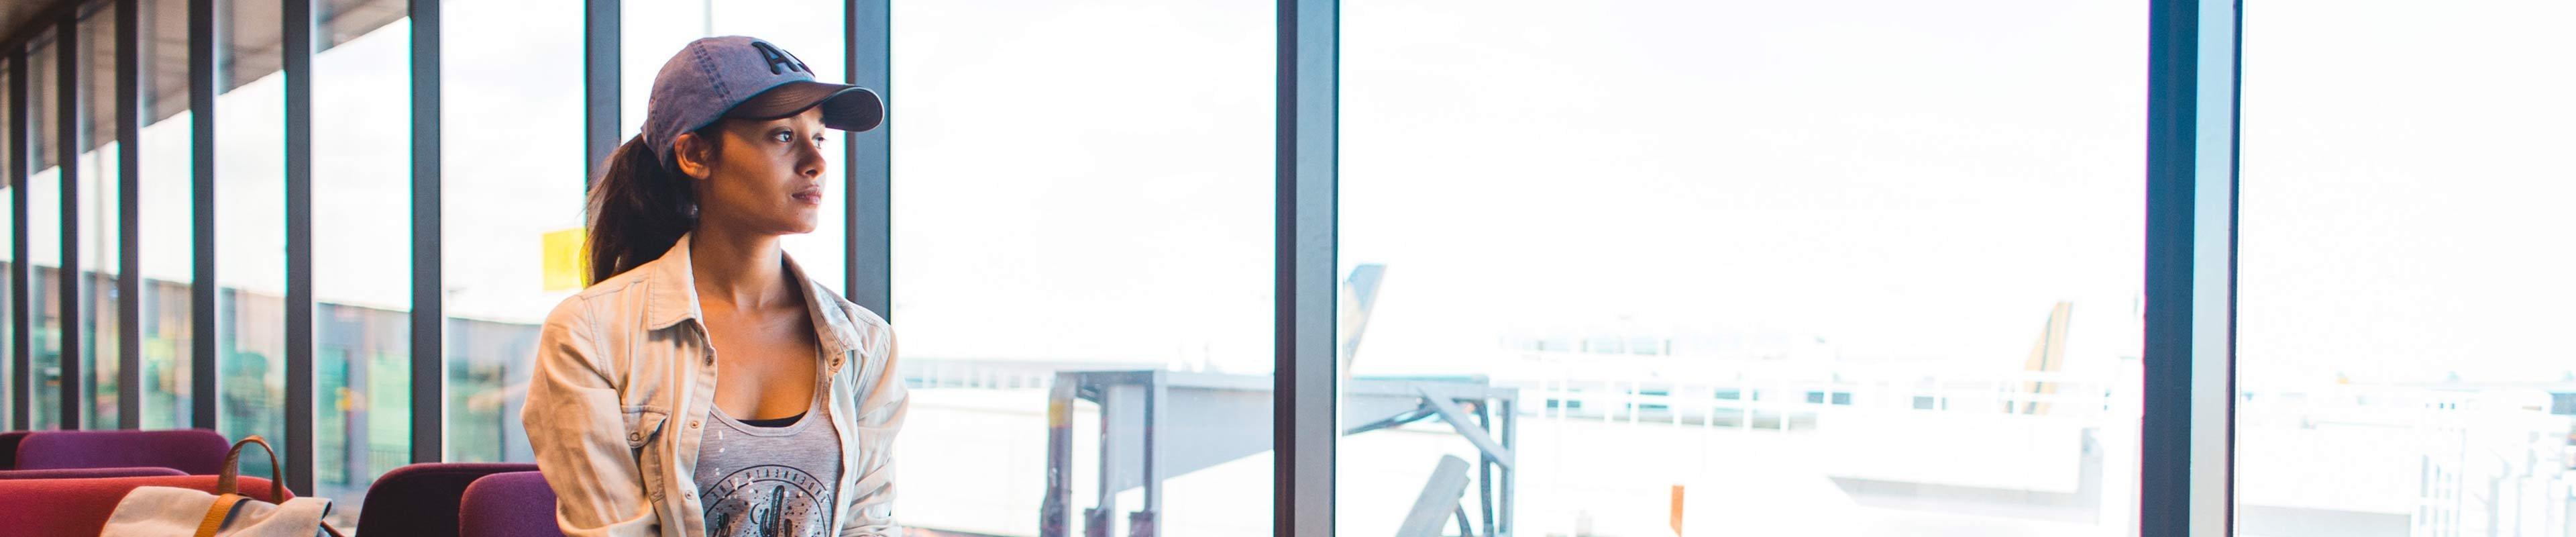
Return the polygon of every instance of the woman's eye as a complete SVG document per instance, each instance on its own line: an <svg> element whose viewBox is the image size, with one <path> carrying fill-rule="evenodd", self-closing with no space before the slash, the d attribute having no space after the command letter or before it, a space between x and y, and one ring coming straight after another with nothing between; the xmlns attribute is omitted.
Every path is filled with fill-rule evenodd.
<svg viewBox="0 0 2576 537"><path fill-rule="evenodd" d="M793 138L793 133L785 131L781 131L772 134L771 137L775 142L785 143L792 142Z"/></svg>

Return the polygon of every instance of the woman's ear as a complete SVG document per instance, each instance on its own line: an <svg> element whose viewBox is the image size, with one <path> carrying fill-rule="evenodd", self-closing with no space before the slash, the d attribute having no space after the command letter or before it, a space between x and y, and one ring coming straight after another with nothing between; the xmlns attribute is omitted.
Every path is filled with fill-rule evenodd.
<svg viewBox="0 0 2576 537"><path fill-rule="evenodd" d="M692 132L682 134L674 139L673 150L674 162L681 173L694 179L703 180L709 178L711 174L712 155L711 146L715 141L700 137L698 133Z"/></svg>

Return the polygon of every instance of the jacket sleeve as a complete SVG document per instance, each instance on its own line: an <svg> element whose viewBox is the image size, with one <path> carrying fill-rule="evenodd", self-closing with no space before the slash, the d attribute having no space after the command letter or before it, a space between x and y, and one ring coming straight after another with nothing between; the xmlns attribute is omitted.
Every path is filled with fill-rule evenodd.
<svg viewBox="0 0 2576 537"><path fill-rule="evenodd" d="M522 419L533 452L546 481L557 496L556 522L566 536L650 536L660 534L656 512L644 498L644 486L614 378L602 364L611 361L600 358L595 323L577 295L555 308L542 327Z"/></svg>
<svg viewBox="0 0 2576 537"><path fill-rule="evenodd" d="M867 389L860 395L856 435L862 448L855 489L842 493L842 501L847 504L843 512L853 513L842 523L839 534L843 537L900 537L904 534L893 514L895 468L893 461L894 436L899 431L908 410L908 394L897 367L897 355L892 329L884 328L887 342L881 366L858 368L863 376L857 380Z"/></svg>

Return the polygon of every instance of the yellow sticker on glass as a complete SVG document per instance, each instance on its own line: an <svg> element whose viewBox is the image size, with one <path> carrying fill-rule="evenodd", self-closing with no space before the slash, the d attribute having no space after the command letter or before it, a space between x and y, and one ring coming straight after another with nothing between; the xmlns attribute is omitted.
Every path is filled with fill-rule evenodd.
<svg viewBox="0 0 2576 537"><path fill-rule="evenodd" d="M585 231L582 227L545 232L542 237L543 275L543 289L547 292L578 290L584 286L584 248Z"/></svg>

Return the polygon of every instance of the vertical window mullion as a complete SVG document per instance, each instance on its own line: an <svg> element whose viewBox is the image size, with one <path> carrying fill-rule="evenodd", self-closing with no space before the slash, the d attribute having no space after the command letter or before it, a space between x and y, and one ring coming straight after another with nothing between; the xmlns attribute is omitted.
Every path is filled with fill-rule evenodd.
<svg viewBox="0 0 2576 537"><path fill-rule="evenodd" d="M286 367L285 472L290 490L313 491L314 466L315 336L315 309L312 238L312 61L315 31L314 0L282 0L282 62L285 79L285 235L287 296L285 318Z"/></svg>
<svg viewBox="0 0 2576 537"><path fill-rule="evenodd" d="M118 0L115 6L116 72L116 127L119 143L119 275L117 282L118 295L119 425L125 429L141 429L143 384L142 343L142 283L144 279L140 263L141 123L144 112L141 107L141 67L143 46L140 31L140 0Z"/></svg>
<svg viewBox="0 0 2576 537"><path fill-rule="evenodd" d="M192 177L191 199L193 224L190 317L190 371L191 427L220 431L217 392L219 388L216 302L219 285L216 279L215 130L215 101L219 71L216 48L218 25L216 0L189 0L189 43L188 47Z"/></svg>
<svg viewBox="0 0 2576 537"><path fill-rule="evenodd" d="M13 363L11 423L14 430L31 429L33 398L32 343L33 311L30 297L31 287L29 196L27 183L34 132L30 121L28 51L22 41L12 53L9 82L11 89L7 105L11 132L9 143L10 168L7 172L11 192L13 241L9 277L10 293L11 351Z"/></svg>
<svg viewBox="0 0 2576 537"><path fill-rule="evenodd" d="M585 117L585 163L584 192L606 170L608 156L619 146L620 80L619 52L621 47L620 20L622 14L620 0L585 0L584 65Z"/></svg>
<svg viewBox="0 0 2576 537"><path fill-rule="evenodd" d="M2145 333L2145 408L2142 423L2141 536L2223 536L2232 534L2232 473L2235 251L2236 127L2238 9L2232 0L2159 0L2151 6Z"/></svg>
<svg viewBox="0 0 2576 537"><path fill-rule="evenodd" d="M850 300L890 321L895 313L891 308L891 166L890 142L894 125L890 114L887 121L868 132L848 133L845 144L844 180L846 201L845 230L845 280L842 287ZM849 83L877 91L890 110L892 106L890 0L850 0L845 7L846 70Z"/></svg>
<svg viewBox="0 0 2576 537"><path fill-rule="evenodd" d="M1275 535L1333 535L1335 447L1338 441L1337 382L1334 314L1335 287L1338 9L1333 0L1279 0L1277 17L1276 158L1275 314L1274 429Z"/></svg>
<svg viewBox="0 0 2576 537"><path fill-rule="evenodd" d="M80 142L78 135L86 100L78 85L78 19L76 9L64 12L58 22L56 37L57 145L57 167L60 186L60 253L58 263L58 349L60 416L58 427L67 430L83 429L80 418L85 372L81 370L82 339L81 328L82 308L86 303L81 294L83 279L78 238L80 196L78 191Z"/></svg>
<svg viewBox="0 0 2576 537"><path fill-rule="evenodd" d="M2235 362L2237 287L2239 74L2241 69L2241 6L2237 0L2202 0L2199 11L2195 142L2194 282L2207 282L2193 287L2192 437L2192 530L2196 535L2225 536L2234 535Z"/></svg>
<svg viewBox="0 0 2576 537"><path fill-rule="evenodd" d="M443 254L441 245L443 192L441 144L441 2L437 0L411 0L412 130L412 237L413 273L411 328L411 462L420 463L445 460L444 410L445 392L445 335Z"/></svg>

